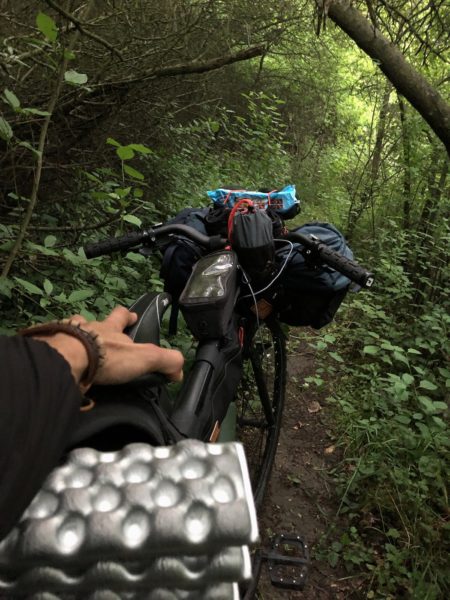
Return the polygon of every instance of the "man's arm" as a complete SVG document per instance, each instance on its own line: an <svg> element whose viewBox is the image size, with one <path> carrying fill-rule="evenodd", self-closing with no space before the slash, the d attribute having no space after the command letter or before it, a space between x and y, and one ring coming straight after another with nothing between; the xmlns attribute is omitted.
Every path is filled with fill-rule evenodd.
<svg viewBox="0 0 450 600"><path fill-rule="evenodd" d="M26 334L32 337L0 337L0 541L10 531L41 486L44 479L56 465L62 456L82 400L82 394L89 388L82 382L89 364L89 357L85 346L78 338L66 333L56 333L40 335L36 329L36 335L31 331ZM157 371L176 381L182 379L183 356L178 351L161 348L152 344L135 344L123 332L125 327L133 324L138 316L122 307L116 307L104 321L89 322L77 314L68 321L96 337L102 357L92 382L98 384L113 384L124 383L146 373Z"/></svg>
<svg viewBox="0 0 450 600"><path fill-rule="evenodd" d="M4 537L14 525L39 489L46 476L56 465L63 453L69 431L76 417L82 398L73 378L68 362L56 351L46 343L17 336L10 338L0 337L0 540Z"/></svg>

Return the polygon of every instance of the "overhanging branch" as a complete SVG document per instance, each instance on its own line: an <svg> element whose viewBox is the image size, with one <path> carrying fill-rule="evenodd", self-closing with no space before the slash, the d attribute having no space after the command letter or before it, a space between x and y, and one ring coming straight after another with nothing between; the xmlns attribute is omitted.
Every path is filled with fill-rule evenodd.
<svg viewBox="0 0 450 600"><path fill-rule="evenodd" d="M217 57L204 61L195 61L184 63L180 63L163 67L150 69L135 76L120 80L114 81L109 81L90 86L94 89L123 88L128 88L145 80L198 73L202 73L218 69L233 63L250 59L263 54L267 48L263 45L258 45L225 55Z"/></svg>

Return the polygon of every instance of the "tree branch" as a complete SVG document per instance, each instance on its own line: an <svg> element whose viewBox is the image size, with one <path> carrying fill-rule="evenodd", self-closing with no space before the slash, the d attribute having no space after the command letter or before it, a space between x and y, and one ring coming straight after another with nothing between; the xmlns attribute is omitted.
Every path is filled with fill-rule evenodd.
<svg viewBox="0 0 450 600"><path fill-rule="evenodd" d="M258 45L233 53L203 61L194 61L187 63L182 63L148 70L134 77L116 81L109 81L90 86L96 89L119 88L124 87L126 88L145 80L152 79L197 73L202 73L218 69L233 63L250 59L257 56L261 56L266 50L265 45Z"/></svg>
<svg viewBox="0 0 450 600"><path fill-rule="evenodd" d="M122 62L124 60L121 52L111 45L108 41L94 33L91 32L86 29L86 25L79 20L71 14L66 11L52 0L44 0L48 5L72 23L79 32L88 37L99 43L105 47L119 57Z"/></svg>
<svg viewBox="0 0 450 600"><path fill-rule="evenodd" d="M44 153L48 129L59 97L64 80L64 75L69 61L67 52L62 56L57 77L54 88L47 107L47 114L44 119L39 136L36 165L34 173L33 185L28 206L17 237L14 245L6 261L0 277L7 277L12 266L21 249L27 231L37 202L40 183L43 167ZM79 36L78 31L72 37L68 47L69 51L73 49ZM86 9L86 13L89 13L93 5L91 2Z"/></svg>
<svg viewBox="0 0 450 600"><path fill-rule="evenodd" d="M379 30L375 30L369 20L365 18L361 12L352 6L348 0L333 0L328 9L328 15L363 51L376 61L381 70L391 82L400 94L404 96L420 114L444 144L450 156L450 107L434 86L408 62L400 50L386 38L382 34ZM317 4L322 5L327 0L315 0Z"/></svg>

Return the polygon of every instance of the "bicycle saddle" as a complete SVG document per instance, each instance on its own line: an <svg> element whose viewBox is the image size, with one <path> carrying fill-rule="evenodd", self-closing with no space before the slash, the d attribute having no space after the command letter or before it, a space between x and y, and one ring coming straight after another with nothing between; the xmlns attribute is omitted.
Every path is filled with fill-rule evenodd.
<svg viewBox="0 0 450 600"><path fill-rule="evenodd" d="M162 317L171 303L171 296L167 293L148 292L142 295L128 310L137 313L138 319L134 325L126 329L125 332L135 343L149 343L160 344L160 330Z"/></svg>

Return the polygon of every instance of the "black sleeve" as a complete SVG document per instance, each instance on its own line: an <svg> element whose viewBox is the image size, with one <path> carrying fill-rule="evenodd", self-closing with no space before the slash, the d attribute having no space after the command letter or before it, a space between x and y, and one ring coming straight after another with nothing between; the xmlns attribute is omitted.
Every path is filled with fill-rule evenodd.
<svg viewBox="0 0 450 600"><path fill-rule="evenodd" d="M81 396L72 376L69 365L59 353L44 342L17 336L13 337L0 337L0 540L7 535L40 488L46 476L56 465L64 452L66 440L79 410Z"/></svg>

